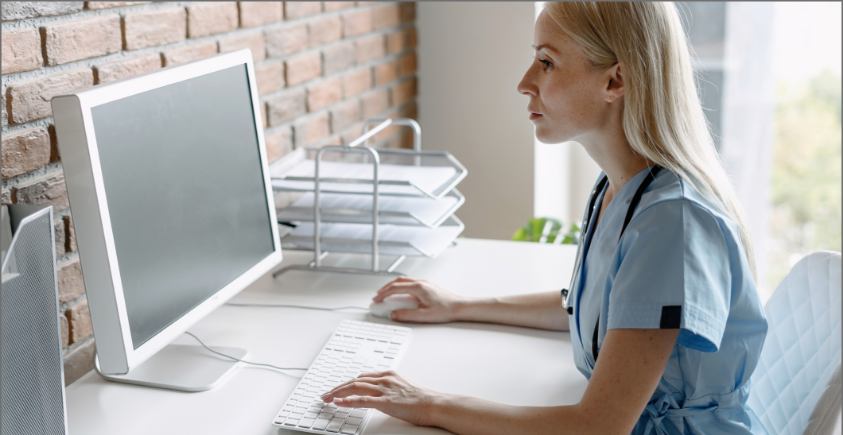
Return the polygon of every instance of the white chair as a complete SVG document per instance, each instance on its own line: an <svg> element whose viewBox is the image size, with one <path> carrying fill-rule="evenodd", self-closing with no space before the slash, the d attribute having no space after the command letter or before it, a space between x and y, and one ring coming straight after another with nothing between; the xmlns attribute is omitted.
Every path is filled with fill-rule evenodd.
<svg viewBox="0 0 843 435"><path fill-rule="evenodd" d="M807 256L798 262L784 279L765 306L769 329L759 363L751 379L751 391L748 403L771 435L827 434L840 433L841 401L841 253L821 251Z"/></svg>

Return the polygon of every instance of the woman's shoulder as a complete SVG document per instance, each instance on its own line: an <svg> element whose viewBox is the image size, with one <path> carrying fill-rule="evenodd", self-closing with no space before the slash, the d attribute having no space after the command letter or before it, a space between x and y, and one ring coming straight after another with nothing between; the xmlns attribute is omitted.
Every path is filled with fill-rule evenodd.
<svg viewBox="0 0 843 435"><path fill-rule="evenodd" d="M704 212L720 223L734 228L734 220L717 204L697 189L692 182L679 176L670 170L662 169L642 196L636 212L642 212L647 209L661 205L664 206L681 207L691 211Z"/></svg>
<svg viewBox="0 0 843 435"><path fill-rule="evenodd" d="M709 198L699 192L691 182L666 169L662 169L642 195L629 224L628 231L643 226L653 226L665 229L669 227L677 227L688 234L698 234L703 233L713 236L717 234L731 241L730 245L740 241L740 231L734 220ZM657 231L657 228L650 228Z"/></svg>

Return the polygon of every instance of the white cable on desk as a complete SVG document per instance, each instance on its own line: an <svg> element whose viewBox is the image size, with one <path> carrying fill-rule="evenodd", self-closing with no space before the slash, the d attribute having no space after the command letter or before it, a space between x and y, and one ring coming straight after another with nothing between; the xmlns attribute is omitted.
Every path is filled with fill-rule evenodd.
<svg viewBox="0 0 843 435"><path fill-rule="evenodd" d="M332 311L337 311L347 309L358 309L368 311L368 308L348 306L350 307L327 308L291 305L267 304L252 304L226 303L225 305L244 307L271 307L309 309L313 310ZM268 367L280 370L308 370L308 368L288 368L280 367L268 364L250 362L227 355L214 350L209 347L200 339L195 335L189 332L185 331L185 334L189 335L199 342L204 348L213 353L230 359L236 361L251 365Z"/></svg>
<svg viewBox="0 0 843 435"><path fill-rule="evenodd" d="M348 309L357 309L362 310L369 311L369 308L360 307L352 306L333 308L326 308L305 306L293 305L265 304L254 304L232 303L225 303L224 305L243 307L261 307L284 308L295 308L315 310L330 311L336 311Z"/></svg>
<svg viewBox="0 0 843 435"><path fill-rule="evenodd" d="M288 368L280 367L268 364L250 362L227 355L214 350L209 347L200 339L195 335L189 332L185 331L185 334L189 335L199 342L201 346L213 353L230 359L236 361L251 365L268 367L280 370L308 370L308 368Z"/></svg>

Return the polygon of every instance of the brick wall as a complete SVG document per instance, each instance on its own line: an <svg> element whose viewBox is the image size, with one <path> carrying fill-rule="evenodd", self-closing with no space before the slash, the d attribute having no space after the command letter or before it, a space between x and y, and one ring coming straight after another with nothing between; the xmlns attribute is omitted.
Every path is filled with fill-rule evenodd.
<svg viewBox="0 0 843 435"><path fill-rule="evenodd" d="M50 102L52 96L246 47L252 50L269 160L274 161L300 146L346 143L361 134L363 120L372 117L417 117L415 3L384 2L2 2L2 7L2 204L50 204L54 206L58 277L66 383L71 383L93 368L94 340L53 121ZM412 147L412 133L392 127L376 136L376 146Z"/></svg>

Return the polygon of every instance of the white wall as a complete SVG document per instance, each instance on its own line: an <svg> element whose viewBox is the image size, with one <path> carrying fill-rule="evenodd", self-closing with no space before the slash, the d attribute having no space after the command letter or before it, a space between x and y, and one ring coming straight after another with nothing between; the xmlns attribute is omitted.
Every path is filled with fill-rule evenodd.
<svg viewBox="0 0 843 435"><path fill-rule="evenodd" d="M419 121L423 132L423 149L449 151L467 167L469 176L457 187L466 196L466 202L456 214L466 225L464 236L497 239L509 239L514 231L534 215L534 140L533 127L526 110L528 98L517 93L516 87L532 60L534 2L417 2L416 26L418 30Z"/></svg>

